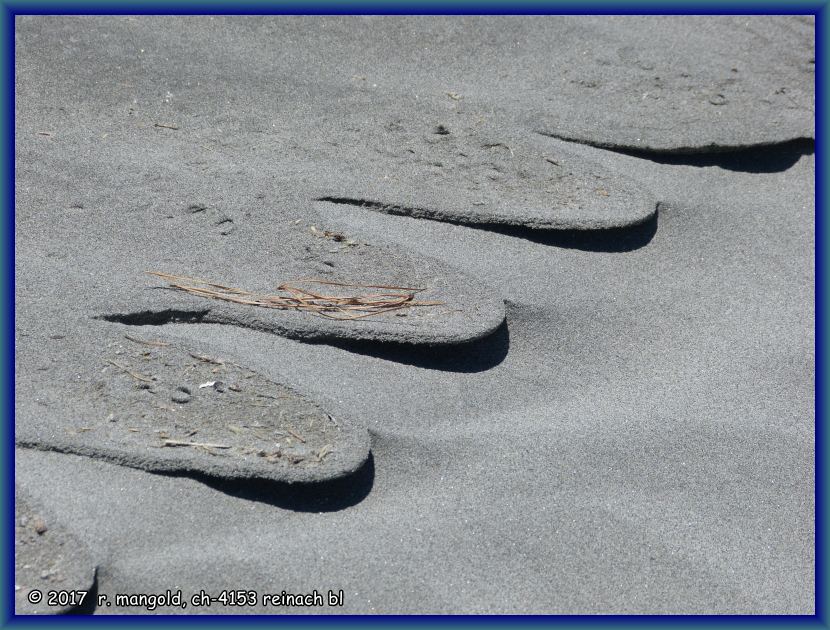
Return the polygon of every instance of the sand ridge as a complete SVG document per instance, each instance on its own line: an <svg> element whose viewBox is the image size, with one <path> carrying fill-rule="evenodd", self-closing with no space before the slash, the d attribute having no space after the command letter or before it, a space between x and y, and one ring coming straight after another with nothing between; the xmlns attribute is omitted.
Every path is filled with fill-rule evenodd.
<svg viewBox="0 0 830 630"><path fill-rule="evenodd" d="M344 589L342 609L188 609L230 613L812 613L813 597L814 202L812 23L800 17L548 17L544 18L28 17L16 22L16 395L16 482L98 557L100 593L245 588L266 592ZM427 288L422 296L448 305L351 322L211 300L170 290L144 273L149 270L189 275L261 293L305 277ZM253 416L248 423L231 410L238 394ZM299 396L255 405L253 393ZM267 425L273 445L244 433ZM575 173L545 189L559 165ZM136 421L137 435L107 435ZM169 345L148 347L125 336ZM154 400L175 411L145 408Z"/></svg>

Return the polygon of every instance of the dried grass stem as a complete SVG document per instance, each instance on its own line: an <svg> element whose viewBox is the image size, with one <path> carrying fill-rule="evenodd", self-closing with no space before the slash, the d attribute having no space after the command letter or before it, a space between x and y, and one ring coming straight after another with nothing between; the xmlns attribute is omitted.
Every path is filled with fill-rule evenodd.
<svg viewBox="0 0 830 630"><path fill-rule="evenodd" d="M440 305L444 302L415 300L416 294L426 289L386 285L353 284L315 279L304 279L297 282L344 287L367 289L380 289L388 291L357 295L330 295L313 291L289 284L283 284L277 287L278 294L262 294L199 279L160 272L148 271L147 273L165 280L171 288L204 298L266 308L298 310L308 312L331 319L344 320L353 320L386 313L404 308Z"/></svg>

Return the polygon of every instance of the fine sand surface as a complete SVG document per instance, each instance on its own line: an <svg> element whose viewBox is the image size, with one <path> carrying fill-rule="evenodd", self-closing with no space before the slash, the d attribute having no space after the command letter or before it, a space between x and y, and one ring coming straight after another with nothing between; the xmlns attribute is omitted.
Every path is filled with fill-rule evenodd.
<svg viewBox="0 0 830 630"><path fill-rule="evenodd" d="M84 589L109 598L77 609L97 613L798 613L814 613L814 25L802 17L34 17L16 18L16 596L18 613L63 612L25 601L30 589ZM116 606L117 593L163 594L168 590L184 595L255 589L252 605ZM291 607L264 602L263 594L311 592L343 591L343 606Z"/></svg>

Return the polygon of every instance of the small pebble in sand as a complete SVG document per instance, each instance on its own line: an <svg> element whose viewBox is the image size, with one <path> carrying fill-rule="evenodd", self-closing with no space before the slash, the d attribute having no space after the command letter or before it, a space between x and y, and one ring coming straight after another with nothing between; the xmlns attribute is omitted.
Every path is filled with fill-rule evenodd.
<svg viewBox="0 0 830 630"><path fill-rule="evenodd" d="M48 529L48 528L45 522L42 518L37 517L32 521L32 526L35 532L39 535L43 535Z"/></svg>
<svg viewBox="0 0 830 630"><path fill-rule="evenodd" d="M172 401L178 403L183 404L188 403L191 399L192 395L190 389L185 386L179 386L173 394L171 398Z"/></svg>

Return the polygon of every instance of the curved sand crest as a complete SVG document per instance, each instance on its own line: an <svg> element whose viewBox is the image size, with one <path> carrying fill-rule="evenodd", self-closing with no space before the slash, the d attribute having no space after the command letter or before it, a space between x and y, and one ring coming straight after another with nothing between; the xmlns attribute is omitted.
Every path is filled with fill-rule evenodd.
<svg viewBox="0 0 830 630"><path fill-rule="evenodd" d="M489 336L503 323L505 315L503 299L483 283L436 260L413 256L401 250L362 243L345 234L330 232L321 227L297 225L293 235L280 234L282 247L291 241L304 243L302 260L271 259L266 251L275 245L259 248L248 239L252 254L244 262L210 261L203 254L197 264L185 251L165 262L163 271L188 276L189 280L172 280L142 273L140 269L116 295L112 308L98 315L99 319L138 326L185 322L230 324L310 342L350 340L426 345L448 345L465 343ZM279 287L286 286L320 296L337 298L346 304L344 310L311 310L291 308L269 308L241 302L253 299L296 295ZM217 283L233 291L246 290L239 301L207 297L182 290L174 285L203 288L195 279ZM353 298L360 302L387 301L392 308L368 312L348 303ZM328 299L311 301L328 303ZM230 291L220 290L226 296Z"/></svg>
<svg viewBox="0 0 830 630"><path fill-rule="evenodd" d="M184 472L229 479L263 479L280 482L317 482L343 477L358 470L370 455L367 427L353 419L332 417L317 402L225 356L219 357L197 344L163 341L156 330L135 332L120 326L101 324L85 335L76 330L62 338L49 340L57 357L48 370L34 369L17 388L34 391L17 406L16 445L79 454L155 472Z"/></svg>
<svg viewBox="0 0 830 630"><path fill-rule="evenodd" d="M547 97L548 103L537 107L525 120L538 133L606 148L645 150L663 153L693 153L729 151L815 137L815 71L814 22L810 16L686 16L674 18L663 16L631 16L612 21L587 19L578 23L593 35L584 45L565 52L555 65L572 65L556 85L558 93ZM630 44L632 38L638 42L637 47Z"/></svg>
<svg viewBox="0 0 830 630"><path fill-rule="evenodd" d="M543 230L593 230L618 228L641 224L654 216L657 201L639 184L559 147L553 147L537 136L495 120L457 111L452 116L438 110L431 117L423 112L407 117L390 118L384 125L364 126L361 132L369 158L358 161L342 159L340 169L343 181L323 188L317 202L346 204L386 213L475 225L517 226Z"/></svg>
<svg viewBox="0 0 830 630"><path fill-rule="evenodd" d="M597 146L681 153L732 150L815 137L815 25L812 16L614 16L466 16L440 22L428 17L379 17L350 20L331 19L323 26L300 18L269 23L271 33L293 34L301 31L308 42L320 37L337 50L338 60L347 59L359 68L372 68L352 83L374 88L372 103L403 76L407 78L401 101L414 94L420 104L434 96L469 109L508 112L528 130ZM315 63L340 64L315 47ZM301 63L309 63L311 54L298 53ZM424 47L424 32L429 32L429 46ZM383 69L377 69L377 59L384 59Z"/></svg>
<svg viewBox="0 0 830 630"><path fill-rule="evenodd" d="M160 133L211 136L216 129L259 137L294 127L298 117L315 121L325 111L351 115L343 105L350 94L365 95L362 109L375 112L383 101L421 106L428 100L478 111L502 111L531 131L599 146L667 152L723 151L815 137L815 28L812 16L568 16L459 16L441 21L429 16L205 16L45 17L21 16L17 25L21 76L27 76L27 89L42 90L39 99L60 98L64 105L79 102L94 126L107 110L117 119L137 95L155 93L160 85L177 86L169 97L146 113L144 100L131 117L168 126L154 129ZM234 103L232 115L216 95L211 67L232 78L222 92ZM18 119L39 129L54 117L26 109L18 112ZM304 152L312 152L316 132L304 141ZM108 78L106 91L101 89L102 76ZM278 42L292 42L284 51Z"/></svg>
<svg viewBox="0 0 830 630"><path fill-rule="evenodd" d="M15 490L14 528L15 540L15 615L61 614L76 609L94 606L87 598L94 597L93 588L95 581L96 567L87 547L64 529L45 511L34 506L30 497L16 485ZM32 602L29 595L35 590L40 591L43 599ZM50 596L48 591L65 592Z"/></svg>

